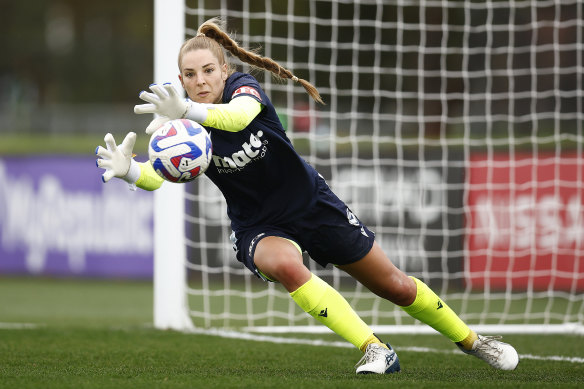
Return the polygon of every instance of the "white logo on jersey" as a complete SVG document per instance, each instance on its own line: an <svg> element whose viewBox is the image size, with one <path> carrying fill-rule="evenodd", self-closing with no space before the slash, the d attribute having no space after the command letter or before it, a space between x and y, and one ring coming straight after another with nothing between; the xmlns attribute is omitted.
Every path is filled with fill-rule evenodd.
<svg viewBox="0 0 584 389"><path fill-rule="evenodd" d="M367 233L365 232L364 227L361 227L361 234L367 237L369 237Z"/></svg>
<svg viewBox="0 0 584 389"><path fill-rule="evenodd" d="M256 135L252 134L251 133L249 142L243 142L241 150L234 153L230 157L224 156L224 157L213 155L213 161L216 167L221 168L241 169L242 168L253 160L264 157L267 150L267 148L264 143L268 141L263 142L259 139L263 135L263 131L258 131ZM218 169L219 173L227 172L223 169Z"/></svg>
<svg viewBox="0 0 584 389"><path fill-rule="evenodd" d="M347 214L347 218L350 224L354 226L359 226L360 224L356 216L347 208L346 212Z"/></svg>
<svg viewBox="0 0 584 389"><path fill-rule="evenodd" d="M233 98L240 94L248 94L253 96L257 98L261 102L262 100L260 95L258 91L255 89L251 87L245 86L243 86L239 88L232 94L231 98Z"/></svg>
<svg viewBox="0 0 584 389"><path fill-rule="evenodd" d="M368 235L365 231L363 226L361 226L360 222L354 214L347 208L346 210L348 222L352 225L355 226L360 227L361 234L367 237L368 237Z"/></svg>

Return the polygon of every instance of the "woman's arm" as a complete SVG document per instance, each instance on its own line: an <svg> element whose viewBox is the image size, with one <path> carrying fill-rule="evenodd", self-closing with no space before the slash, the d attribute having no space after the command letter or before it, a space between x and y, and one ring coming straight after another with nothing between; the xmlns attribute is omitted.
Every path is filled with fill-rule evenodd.
<svg viewBox="0 0 584 389"><path fill-rule="evenodd" d="M157 174L151 164L149 160L145 162L137 163L137 164L140 169L140 174L138 178L135 182L136 186L144 190L151 191L158 189L165 180Z"/></svg>
<svg viewBox="0 0 584 389"><path fill-rule="evenodd" d="M203 125L231 132L237 132L242 130L247 127L260 112L262 108L262 104L253 98L248 96L239 96L230 101L228 104L211 104L207 105L207 116L203 123Z"/></svg>
<svg viewBox="0 0 584 389"><path fill-rule="evenodd" d="M183 118L189 119L201 124L226 131L237 132L244 128L261 112L262 104L251 97L243 95L235 97L227 104L201 104L181 98L178 93L171 84L158 85L154 84L149 87L154 93L142 91L139 97L148 103L134 106L134 112L138 114L153 113L161 116L154 119L146 129L147 134L153 133L164 121Z"/></svg>

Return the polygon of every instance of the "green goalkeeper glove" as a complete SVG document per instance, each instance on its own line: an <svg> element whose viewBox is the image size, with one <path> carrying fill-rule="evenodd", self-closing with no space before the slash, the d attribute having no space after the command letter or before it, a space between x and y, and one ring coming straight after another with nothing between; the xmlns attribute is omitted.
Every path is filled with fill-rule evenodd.
<svg viewBox="0 0 584 389"><path fill-rule="evenodd" d="M134 161L132 152L136 139L136 133L130 131L126 136L121 145L117 146L114 138L112 134L108 133L104 138L107 149L100 146L96 147L95 154L99 157L96 162L98 168L106 169L102 176L102 182L107 182L113 177L117 177L124 180L132 185L137 181L140 176L140 166Z"/></svg>
<svg viewBox="0 0 584 389"><path fill-rule="evenodd" d="M144 91L140 92L139 98L147 102L148 104L135 105L134 112L138 114L153 113L161 116L156 118L150 123L146 129L146 134L151 134L163 124L169 120L186 118L203 124L207 117L207 110L206 106L180 97L173 85L165 82L162 86L155 84L150 85L150 90L155 93L151 93Z"/></svg>

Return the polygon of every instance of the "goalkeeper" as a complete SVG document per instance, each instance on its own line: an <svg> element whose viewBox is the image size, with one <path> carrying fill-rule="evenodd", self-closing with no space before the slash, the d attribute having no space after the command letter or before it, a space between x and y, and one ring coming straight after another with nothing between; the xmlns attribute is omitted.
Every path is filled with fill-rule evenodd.
<svg viewBox="0 0 584 389"><path fill-rule="evenodd" d="M306 251L321 266L331 264L346 272L377 295L396 304L413 317L429 325L455 343L460 349L485 361L496 369L514 370L519 361L517 352L513 347L494 338L477 335L431 290L420 280L406 275L393 264L375 241L374 235L329 188L324 179L296 153L279 120L274 107L254 77L248 74L236 72L226 60L225 50L249 65L270 71L278 77L300 83L315 101L322 103L319 93L310 83L297 77L274 61L241 48L223 29L218 19L212 19L200 25L197 35L184 43L179 52L179 79L189 98L184 101L170 84L150 86L151 92L141 92L139 97L147 103L135 106L137 114L154 113L158 115L145 130L149 134L170 119L186 118L201 123L210 133L213 145L213 161L205 173L220 190L226 201L233 231L232 237L237 259L261 279L280 283L302 309L364 353L356 368L358 374L374 373L383 374L400 371L399 359L390 345L381 341L338 292L310 271L303 263L302 252ZM149 162L138 163L131 157L136 135L130 132L118 148L111 134L105 136L106 149L100 146L96 149L98 167L105 169L103 176L104 183L116 176L145 190L156 190L164 182L155 172Z"/></svg>

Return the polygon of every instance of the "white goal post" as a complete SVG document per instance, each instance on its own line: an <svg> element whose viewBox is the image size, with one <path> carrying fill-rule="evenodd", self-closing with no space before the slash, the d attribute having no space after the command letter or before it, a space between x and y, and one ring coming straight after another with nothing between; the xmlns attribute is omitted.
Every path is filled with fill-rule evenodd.
<svg viewBox="0 0 584 389"><path fill-rule="evenodd" d="M252 70L277 108L288 134L299 153L325 177L332 188L376 234L377 240L398 267L428 283L469 325L483 333L584 333L584 6L580 0L467 1L437 0L383 2L379 0L267 0L263 2L219 0L155 0L155 82L178 82L176 60L180 44L205 20L218 15L227 21L229 31L245 47L257 49L315 85L327 104L317 107L298 84L275 80L261 71ZM329 331L298 308L280 285L263 283L237 262L229 240L230 230L223 198L205 176L190 184L166 184L155 193L154 325L158 328L185 330L205 328L269 332ZM336 268L322 268L306 257L309 268L340 291L377 333L434 332L393 305L378 298ZM249 67L234 60L240 70L250 71Z"/></svg>
<svg viewBox="0 0 584 389"><path fill-rule="evenodd" d="M153 273L154 295L154 324L155 328L183 330L193 328L188 311L186 287L186 248L184 239L185 233L184 218L185 206L184 185L162 185L154 194L154 268ZM178 91L182 90L178 77L176 61L180 47L185 37L185 8L184 1L178 0L154 0L154 83L163 83L172 82Z"/></svg>

